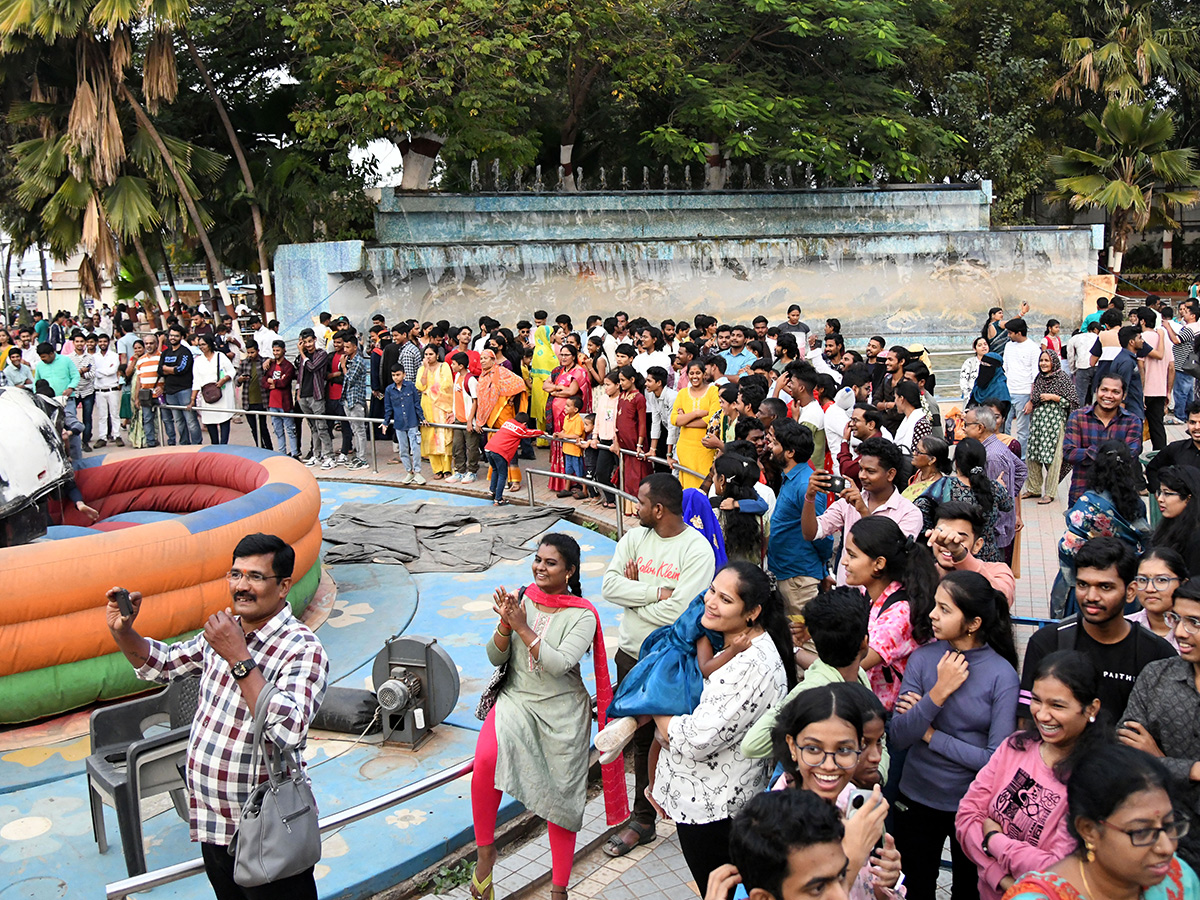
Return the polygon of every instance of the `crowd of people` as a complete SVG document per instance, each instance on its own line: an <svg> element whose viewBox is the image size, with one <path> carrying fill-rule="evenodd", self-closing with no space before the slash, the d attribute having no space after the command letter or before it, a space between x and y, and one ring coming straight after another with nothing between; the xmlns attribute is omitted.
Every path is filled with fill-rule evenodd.
<svg viewBox="0 0 1200 900"><path fill-rule="evenodd" d="M237 411L300 412L272 421L278 448L324 468L364 465L368 440L392 440L401 482L423 484L424 459L435 481L471 484L487 465L492 502L504 504L536 442L547 443L558 496L602 505L637 519L617 545L597 600L622 609L611 688L595 606L580 596L578 544L562 534L543 537L525 588L495 591L497 622L486 652L506 673L481 730L471 794L479 856L470 892L478 900L494 900L495 821L502 791L549 820L555 898L565 897L586 795L592 704L579 664L592 651L601 733L596 737L610 818L629 816L604 849L616 858L654 840L659 817L673 819L690 873L717 900L740 888L758 899L845 892L856 900L932 899L948 840L954 899L1199 897L1189 819L1200 810L1200 576L1200 405L1195 398L1196 302L1181 304L1182 323L1154 297L1125 317L1120 298L1106 298L1071 337L1050 319L1040 341L1030 337L1029 309L992 311L960 376L961 399L943 413L927 349L870 338L861 352L847 348L837 318L816 335L793 305L783 323L726 326L703 314L688 322L589 316L584 329L540 311L510 330L484 315L477 327L412 321L357 329L328 313L300 335L294 358L274 329L251 316L245 340L235 322L169 319L165 335L135 333L118 314L108 335L62 328L24 358L32 337L21 332L9 384L40 384L75 403L86 370L92 394L90 444L121 439L121 418L151 447L159 397L165 442L226 441ZM1058 543L1060 569L1046 607L1051 616L1018 657L1010 612L1026 502L1048 503L1069 474L1067 521ZM125 654L143 667L159 664L110 604L110 624ZM1189 437L1167 444L1164 428L1171 405ZM626 798L620 759L629 753L634 792ZM273 446L262 423L252 430L256 444ZM1143 434L1157 453L1143 466Z"/></svg>

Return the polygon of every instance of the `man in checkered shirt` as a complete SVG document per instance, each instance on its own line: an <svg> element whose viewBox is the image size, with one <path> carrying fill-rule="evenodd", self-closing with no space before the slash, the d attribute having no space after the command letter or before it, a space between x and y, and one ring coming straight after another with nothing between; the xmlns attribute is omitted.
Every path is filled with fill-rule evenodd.
<svg viewBox="0 0 1200 900"><path fill-rule="evenodd" d="M278 747L302 750L310 723L324 695L329 667L318 637L294 617L287 602L295 560L294 550L275 535L254 534L244 537L235 548L228 578L232 606L209 617L201 634L175 645L145 638L132 628L141 606L142 594L130 591L131 616L121 616L116 587L108 592L107 623L118 647L136 668L140 679L161 682L197 674L201 676L198 708L190 733L187 760L191 840L200 842L206 872L219 900L278 898L282 900L317 900L313 869L255 889L239 887L233 880L233 858L228 852L241 810L256 785L267 779L265 759L256 771L250 770L254 707L268 680L280 690L270 699L266 735Z"/></svg>

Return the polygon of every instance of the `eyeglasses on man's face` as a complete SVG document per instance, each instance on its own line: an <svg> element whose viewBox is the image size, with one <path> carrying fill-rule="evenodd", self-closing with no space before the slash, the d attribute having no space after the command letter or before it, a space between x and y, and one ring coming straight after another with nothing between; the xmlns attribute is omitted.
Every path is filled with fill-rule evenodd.
<svg viewBox="0 0 1200 900"><path fill-rule="evenodd" d="M280 578L280 576L272 575L266 575L256 572L245 572L236 569L232 569L226 573L227 580L231 583L236 583L244 579L254 586L263 585L266 581Z"/></svg>
<svg viewBox="0 0 1200 900"><path fill-rule="evenodd" d="M1195 635L1200 632L1200 619L1193 617L1182 617L1176 613L1172 612L1166 612L1163 616L1165 622L1173 631L1182 622L1185 633L1191 635Z"/></svg>

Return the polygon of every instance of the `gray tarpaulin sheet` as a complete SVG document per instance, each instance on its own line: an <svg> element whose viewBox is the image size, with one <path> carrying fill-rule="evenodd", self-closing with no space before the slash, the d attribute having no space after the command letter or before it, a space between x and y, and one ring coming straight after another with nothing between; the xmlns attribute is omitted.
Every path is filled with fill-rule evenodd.
<svg viewBox="0 0 1200 900"><path fill-rule="evenodd" d="M484 571L501 560L519 559L532 552L525 545L531 538L550 529L571 510L564 507L470 507L424 502L404 504L343 503L327 520L323 529L323 540L333 546L323 554L324 562L330 564L378 562L403 564L411 573L451 571Z"/></svg>

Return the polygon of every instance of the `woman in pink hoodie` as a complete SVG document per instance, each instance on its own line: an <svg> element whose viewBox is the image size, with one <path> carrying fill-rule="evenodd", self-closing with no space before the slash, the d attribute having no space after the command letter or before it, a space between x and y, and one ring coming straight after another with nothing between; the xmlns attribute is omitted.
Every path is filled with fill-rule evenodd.
<svg viewBox="0 0 1200 900"><path fill-rule="evenodd" d="M980 900L998 900L1024 872L1044 869L1073 852L1077 842L1068 834L1066 781L1074 762L1098 742L1111 740L1111 727L1100 719L1099 674L1090 659L1077 651L1066 650L1048 654L1037 667L1029 702L1033 725L1007 739L978 774L960 804L955 820L956 834L965 854L978 866Z"/></svg>

